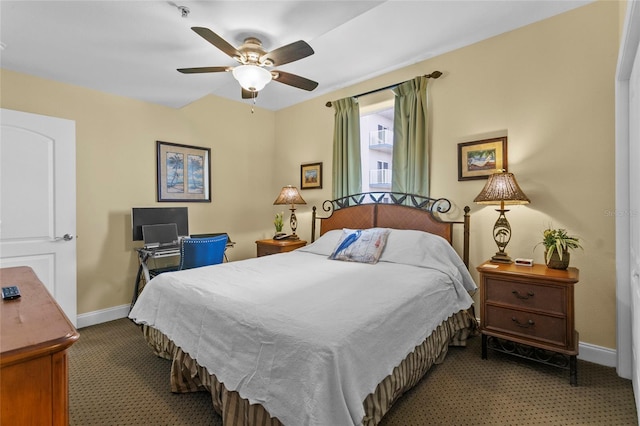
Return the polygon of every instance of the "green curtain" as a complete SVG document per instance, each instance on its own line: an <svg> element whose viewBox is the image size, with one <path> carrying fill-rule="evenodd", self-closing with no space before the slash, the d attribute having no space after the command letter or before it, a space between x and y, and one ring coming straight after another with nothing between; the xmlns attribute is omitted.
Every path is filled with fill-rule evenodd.
<svg viewBox="0 0 640 426"><path fill-rule="evenodd" d="M334 137L333 152L333 199L339 198L349 195L361 192L361 160L360 137L360 120L359 105L357 99L351 97L332 102L335 109Z"/></svg>
<svg viewBox="0 0 640 426"><path fill-rule="evenodd" d="M421 76L400 84L393 89L395 96L394 134L392 176L392 191L417 194L429 197L429 153L428 130L427 97L427 77Z"/></svg>

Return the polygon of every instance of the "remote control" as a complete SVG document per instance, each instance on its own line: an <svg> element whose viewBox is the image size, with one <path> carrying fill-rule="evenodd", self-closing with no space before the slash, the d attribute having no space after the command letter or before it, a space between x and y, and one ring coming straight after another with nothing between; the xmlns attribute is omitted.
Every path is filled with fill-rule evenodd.
<svg viewBox="0 0 640 426"><path fill-rule="evenodd" d="M10 286L6 287L2 287L2 299L6 300L10 300L15 299L21 297L21 296L20 292L17 286Z"/></svg>

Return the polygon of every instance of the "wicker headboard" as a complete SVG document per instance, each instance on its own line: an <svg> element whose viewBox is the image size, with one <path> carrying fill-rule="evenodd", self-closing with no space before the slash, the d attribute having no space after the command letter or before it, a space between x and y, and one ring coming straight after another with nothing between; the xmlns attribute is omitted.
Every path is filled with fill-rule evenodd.
<svg viewBox="0 0 640 426"><path fill-rule="evenodd" d="M371 192L351 195L335 200L328 200L323 203L322 208L329 215L322 217L317 216L317 208L313 206L311 240L315 241L316 231L316 220L320 220L320 235L334 229L348 228L353 229L361 229L379 227L420 230L441 236L451 243L453 239L453 226L460 223L464 228L463 261L468 268L469 258L469 238L470 208L465 206L464 221L442 221L437 214L449 212L452 203L446 198L433 199L419 195L393 192Z"/></svg>

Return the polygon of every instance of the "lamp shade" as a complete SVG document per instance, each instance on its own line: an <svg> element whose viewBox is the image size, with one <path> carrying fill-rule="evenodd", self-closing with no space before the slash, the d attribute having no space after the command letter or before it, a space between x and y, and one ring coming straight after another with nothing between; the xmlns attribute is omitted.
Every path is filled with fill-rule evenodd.
<svg viewBox="0 0 640 426"><path fill-rule="evenodd" d="M285 205L292 204L290 205L299 204L306 204L306 202L301 196L297 188L290 185L283 187L280 193L277 198L273 204L276 205Z"/></svg>
<svg viewBox="0 0 640 426"><path fill-rule="evenodd" d="M490 175L487 182L481 192L475 197L474 202L480 204L499 204L503 203L507 205L529 204L530 200L524 193L519 186L513 174L505 172L499 172Z"/></svg>
<svg viewBox="0 0 640 426"><path fill-rule="evenodd" d="M254 65L241 65L234 68L232 72L233 76L240 84L244 89L253 92L261 91L272 79L271 73L267 70L261 67Z"/></svg>

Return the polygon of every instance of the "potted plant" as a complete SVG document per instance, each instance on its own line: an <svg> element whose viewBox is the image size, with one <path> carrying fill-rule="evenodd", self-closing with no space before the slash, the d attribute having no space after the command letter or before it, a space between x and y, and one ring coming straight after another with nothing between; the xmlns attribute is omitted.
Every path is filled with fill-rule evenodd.
<svg viewBox="0 0 640 426"><path fill-rule="evenodd" d="M545 246L545 261L548 267L554 269L565 269L569 266L570 256L569 250L578 248L582 249L578 237L568 235L566 229L554 229L548 228L543 233L543 240L539 243Z"/></svg>
<svg viewBox="0 0 640 426"><path fill-rule="evenodd" d="M283 220L284 212L280 212L275 215L274 224L276 230L276 234L281 233L283 229Z"/></svg>

